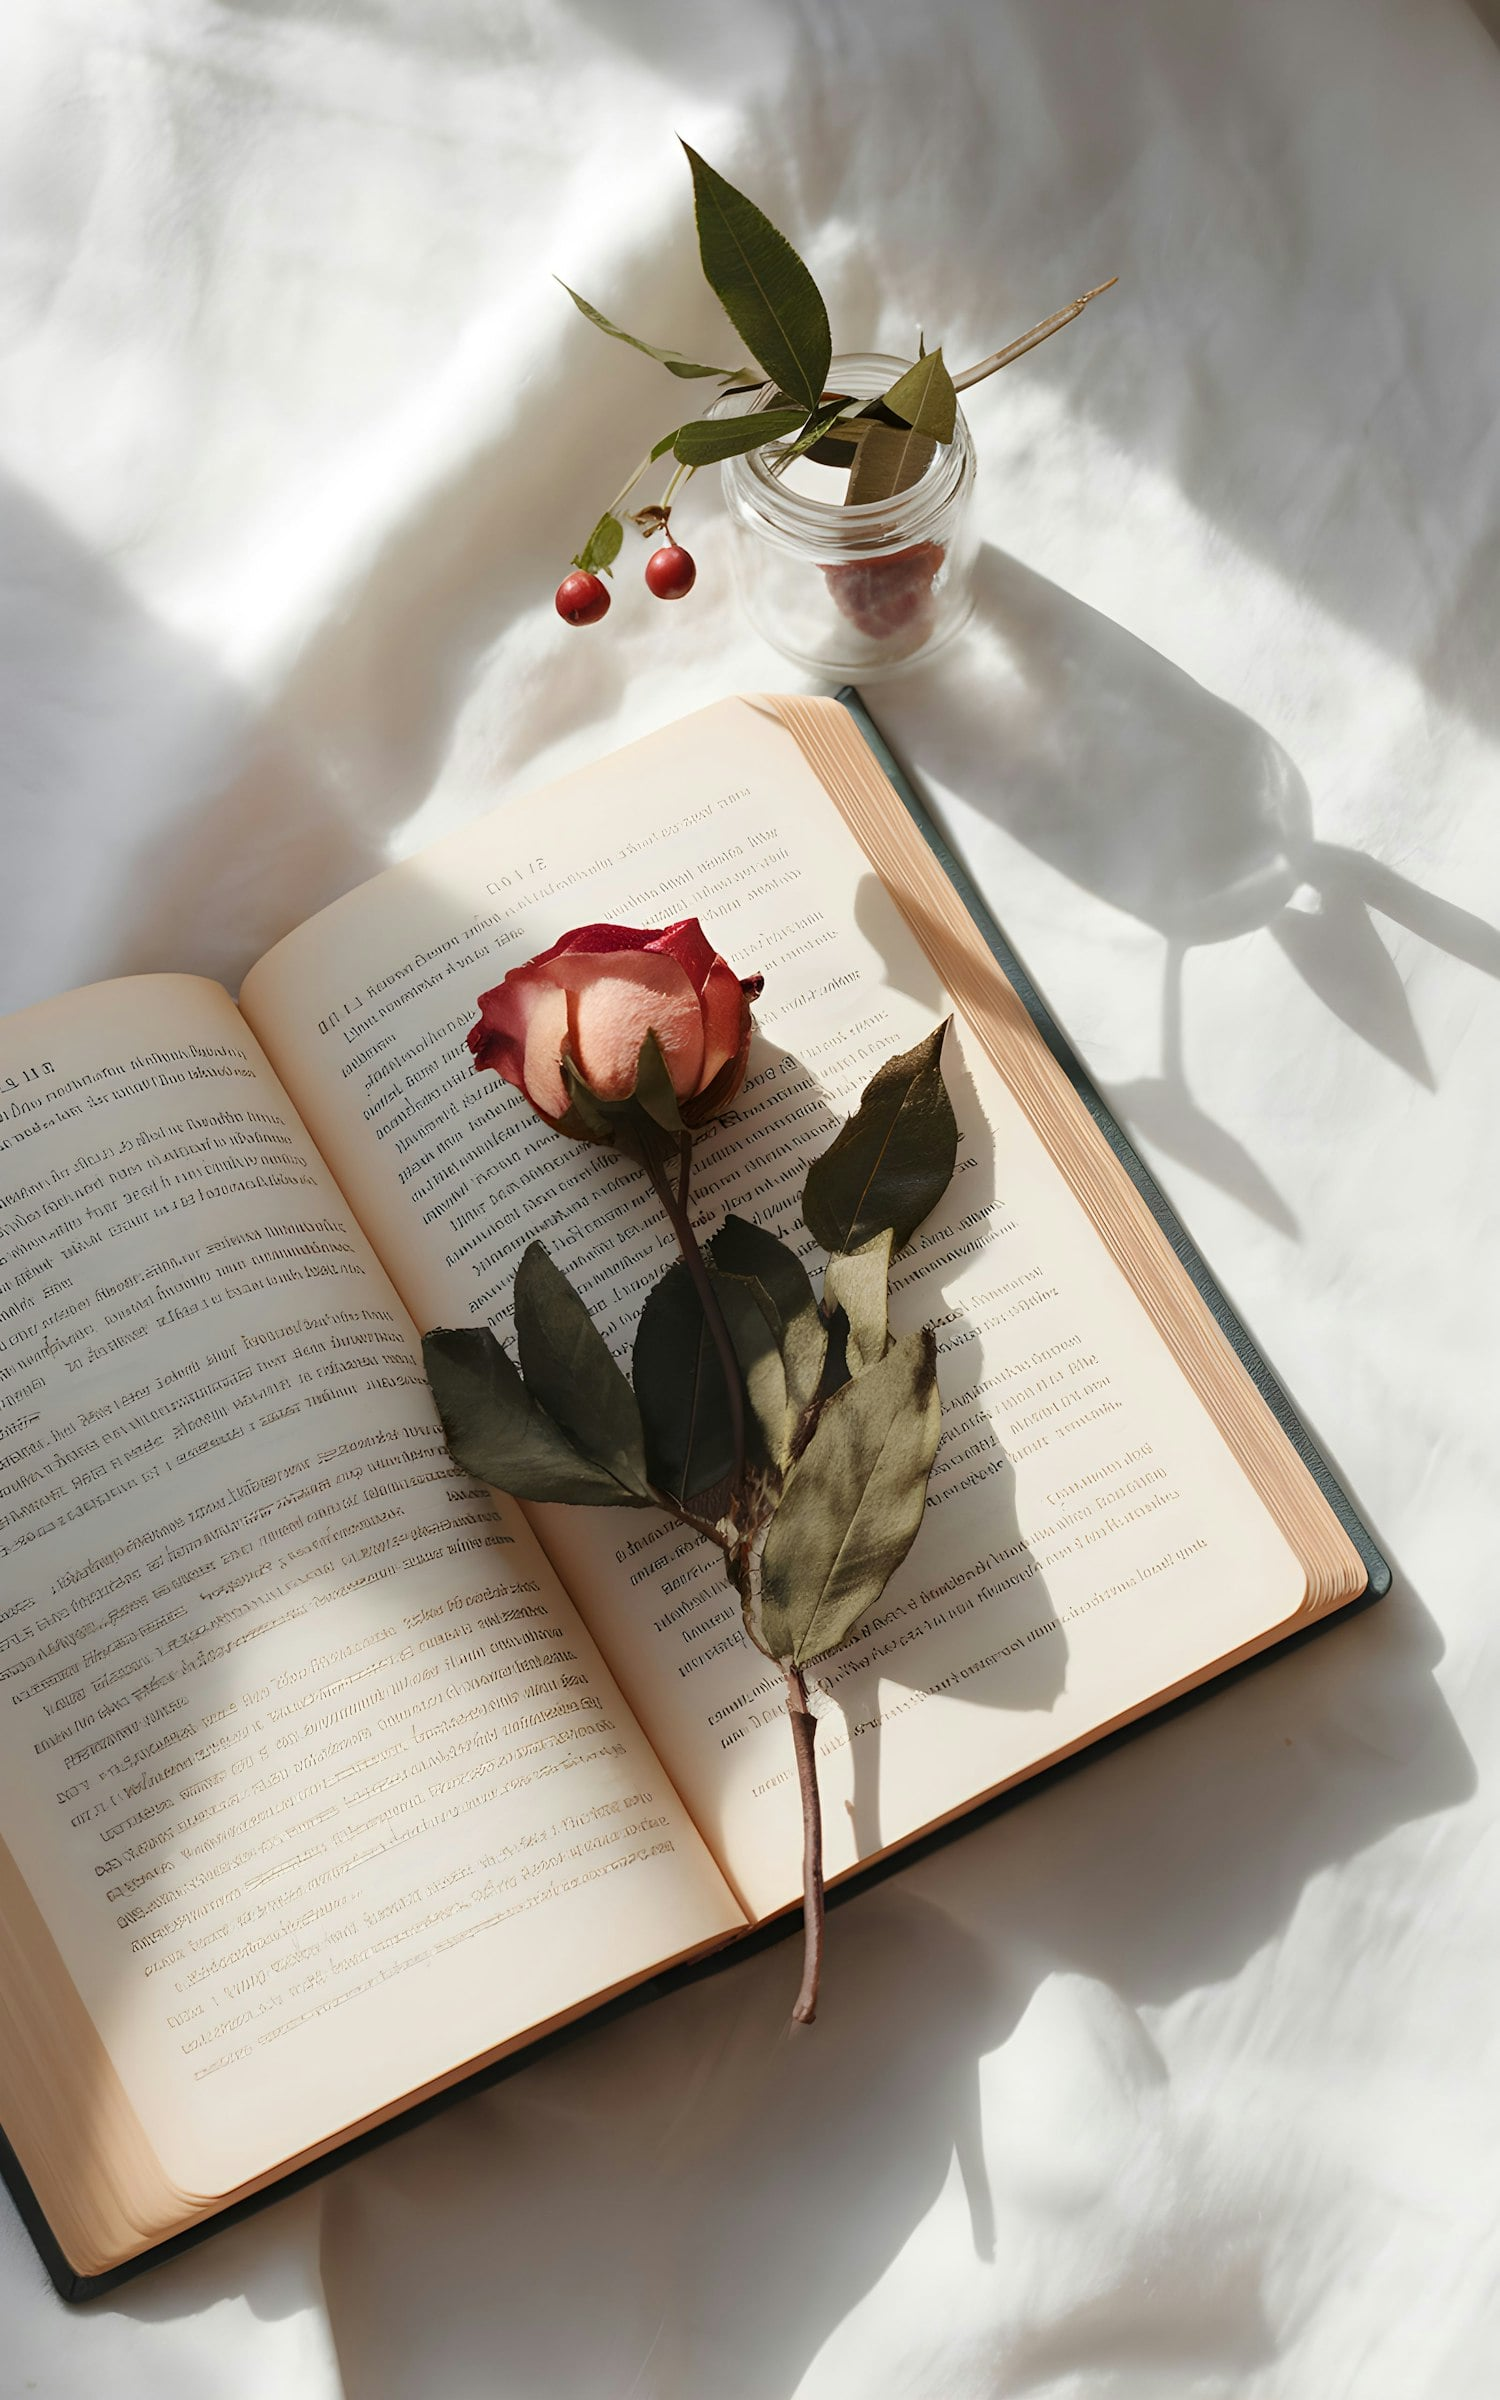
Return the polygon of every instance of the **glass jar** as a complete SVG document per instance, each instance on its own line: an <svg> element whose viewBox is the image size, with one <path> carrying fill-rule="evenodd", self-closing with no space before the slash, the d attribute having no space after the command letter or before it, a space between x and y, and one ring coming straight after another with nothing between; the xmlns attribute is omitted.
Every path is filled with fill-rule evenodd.
<svg viewBox="0 0 1500 2400"><path fill-rule="evenodd" d="M926 661L962 628L972 608L974 448L961 410L952 442L938 446L926 472L909 488L888 498L850 505L805 488L819 480L838 490L836 470L808 470L801 459L777 472L784 445L775 444L725 461L723 472L733 572L740 600L754 629L792 662L830 680L867 683ZM863 399L877 397L912 363L883 353L836 356L830 364L827 389ZM776 396L770 385L716 406L715 415L767 408Z"/></svg>

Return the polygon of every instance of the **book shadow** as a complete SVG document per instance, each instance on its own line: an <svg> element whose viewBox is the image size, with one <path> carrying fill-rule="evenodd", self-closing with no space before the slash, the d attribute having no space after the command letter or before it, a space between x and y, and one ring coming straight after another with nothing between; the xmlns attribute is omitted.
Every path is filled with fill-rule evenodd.
<svg viewBox="0 0 1500 2400"><path fill-rule="evenodd" d="M881 695L882 714L896 744L921 758L930 779L1077 886L1157 932L1163 942L1160 1062L1155 1071L1108 1087L1112 1106L1161 1151L1225 1191L1290 1239L1299 1231L1294 1213L1241 1140L1211 1115L1189 1083L1183 1052L1183 962L1192 948L1266 930L1312 993L1361 1039L1427 1090L1436 1082L1400 973L1375 923L1382 917L1490 976L1500 977L1500 928L1351 847L1318 838L1308 782L1282 744L1127 630L989 543L978 552L974 622L961 641Z"/></svg>
<svg viewBox="0 0 1500 2400"><path fill-rule="evenodd" d="M1026 2084L1067 2152L1095 2072L1131 2089L1134 2071L1171 2100L1172 2042L1150 2013L1223 1982L1286 1931L1310 1886L1349 1859L1456 1805L1474 1789L1475 1769L1432 1675L1442 1643L1402 1578L1391 1598L998 1810L833 1909L823 2003L817 2026L791 2030L786 2014L797 1970L790 1942L764 1949L621 2015L337 2172L321 2189L321 2290L347 2400L463 2400L498 2381L554 2400L712 2391L716 2400L783 2400L940 2203L998 2278L994 2369L1021 2393L1098 2365L1101 2322L1119 2330L1099 2283L1097 2244L1083 2285L1062 2270L1093 2221L1066 2177L1038 2181L1029 2162L1037 2134L1007 2112L1005 2094L1037 2074L1037 2051L1003 2056L1033 2010L1042 2034L1041 2084ZM1200 2365L1203 2277L1211 2279L1215 2339L1245 2368L1274 2360L1272 2233L1239 2225L1217 2266L1183 2219L1204 2196L1141 2185L1147 2218L1132 2238L1150 2254L1154 2297L1146 2339L1153 2365ZM278 2251L277 2227L311 2195L282 2202L258 2220L92 2307L159 2322L244 2286L253 2306L289 2302L300 2286ZM1323 1972L1339 1990L1358 1982L1343 1920L1322 1917ZM1120 2309L1138 2308L1140 2258L1121 2242L1107 2252ZM1038 2314L1030 2271L1038 2243L1059 2267ZM1085 2052L1047 2052L1048 2028L1077 2030ZM1186 2283L1163 2265L1186 2244Z"/></svg>

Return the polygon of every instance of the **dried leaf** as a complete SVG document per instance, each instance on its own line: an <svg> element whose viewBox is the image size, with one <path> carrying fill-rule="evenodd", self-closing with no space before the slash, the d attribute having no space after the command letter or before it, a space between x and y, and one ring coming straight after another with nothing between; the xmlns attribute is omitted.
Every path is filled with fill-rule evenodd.
<svg viewBox="0 0 1500 2400"><path fill-rule="evenodd" d="M692 171L701 260L704 274L751 354L771 378L803 405L804 412L818 405L830 363L832 344L826 306L810 273L793 248L757 206L709 166L689 145L683 144Z"/></svg>
<svg viewBox="0 0 1500 2400"><path fill-rule="evenodd" d="M717 1272L712 1279L741 1370L750 1411L749 1437L752 1451L758 1447L764 1461L779 1467L787 1464L794 1424L790 1408L785 1368L772 1325L772 1304L764 1287L754 1278Z"/></svg>
<svg viewBox="0 0 1500 2400"><path fill-rule="evenodd" d="M920 1526L929 1474L942 1430L934 1335L927 1328L898 1342L882 1361L839 1390L827 1404L806 1450L791 1468L766 1540L761 1563L761 1634L772 1657L805 1666L848 1640L904 1558Z"/></svg>
<svg viewBox="0 0 1500 2400"><path fill-rule="evenodd" d="M527 1388L503 1347L487 1327L431 1330L423 1339L424 1364L452 1457L460 1467L490 1486L525 1500L570 1502L575 1504L642 1506L650 1503L579 1452Z"/></svg>
<svg viewBox="0 0 1500 2400"><path fill-rule="evenodd" d="M882 395L883 406L890 414L941 444L953 440L957 411L957 393L940 347L924 354Z"/></svg>
<svg viewBox="0 0 1500 2400"><path fill-rule="evenodd" d="M651 1499L640 1414L632 1388L594 1324L582 1300L539 1242L530 1244L524 1254L515 1278L514 1294L517 1353L526 1387L578 1449L644 1501Z"/></svg>
<svg viewBox="0 0 1500 2400"><path fill-rule="evenodd" d="M643 1425L651 1482L683 1504L724 1481L734 1465L732 1422L723 1370L687 1265L679 1260L669 1269L647 1298L635 1339L632 1367L634 1385Z"/></svg>
<svg viewBox="0 0 1500 2400"><path fill-rule="evenodd" d="M886 1226L856 1251L831 1258L825 1271L824 1290L825 1306L831 1315L836 1308L844 1312L847 1363L854 1374L862 1373L885 1357L889 1339L888 1310L888 1284L892 1247L892 1230Z"/></svg>
<svg viewBox="0 0 1500 2400"><path fill-rule="evenodd" d="M731 1213L710 1245L713 1264L723 1274L753 1279L763 1299L784 1368L788 1403L795 1423L815 1398L821 1379L827 1336L810 1280L797 1254L767 1230Z"/></svg>
<svg viewBox="0 0 1500 2400"><path fill-rule="evenodd" d="M952 1177L957 1151L957 1126L939 1062L947 1021L910 1051L887 1062L866 1087L861 1104L808 1174L803 1197L803 1215L814 1236L830 1255L858 1250L884 1227L890 1227L899 1248L940 1199Z"/></svg>

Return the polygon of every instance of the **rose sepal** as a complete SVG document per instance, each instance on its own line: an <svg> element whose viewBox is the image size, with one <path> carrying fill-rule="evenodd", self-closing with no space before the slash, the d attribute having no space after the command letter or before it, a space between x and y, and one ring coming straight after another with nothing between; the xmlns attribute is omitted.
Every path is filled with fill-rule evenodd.
<svg viewBox="0 0 1500 2400"><path fill-rule="evenodd" d="M685 1130L684 1119L659 1042L653 1032L648 1032L641 1045L633 1089L625 1096L606 1098L591 1088L566 1049L559 1060L563 1081L569 1096L569 1115L558 1127L602 1146L617 1147L642 1160L649 1154L659 1157L681 1140Z"/></svg>

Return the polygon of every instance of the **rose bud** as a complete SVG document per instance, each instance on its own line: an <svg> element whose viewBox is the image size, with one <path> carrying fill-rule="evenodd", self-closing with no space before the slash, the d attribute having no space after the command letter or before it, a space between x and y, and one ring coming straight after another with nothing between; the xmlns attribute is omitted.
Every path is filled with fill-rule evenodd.
<svg viewBox="0 0 1500 2400"><path fill-rule="evenodd" d="M628 1102L635 1093L642 1046L649 1033L656 1038L685 1126L700 1127L731 1104L743 1080L750 1042L750 1004L763 987L760 975L741 980L712 948L694 917L656 932L600 923L577 928L480 997L480 1019L467 1036L477 1069L493 1069L518 1089L538 1113L563 1132L597 1140L574 1106L564 1075L565 1058L592 1098L605 1103Z"/></svg>

